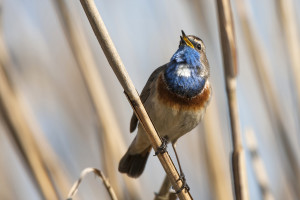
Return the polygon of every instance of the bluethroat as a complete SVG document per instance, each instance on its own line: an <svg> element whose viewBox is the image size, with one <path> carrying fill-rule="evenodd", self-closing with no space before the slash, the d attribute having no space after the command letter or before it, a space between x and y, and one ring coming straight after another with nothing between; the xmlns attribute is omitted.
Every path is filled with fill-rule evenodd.
<svg viewBox="0 0 300 200"><path fill-rule="evenodd" d="M171 58L170 62L156 69L149 78L140 96L145 108L157 131L162 138L166 138L173 144L182 136L196 127L203 117L204 114L211 97L211 87L208 79L210 74L209 64L206 55L205 46L202 40L196 36L190 35L186 36L183 30L180 39L179 48ZM131 177L139 177L142 173L145 167L151 148L150 142L142 126L138 121L137 117L133 114L130 124L130 132L133 132L138 125L138 132L119 164L119 171L126 174Z"/></svg>

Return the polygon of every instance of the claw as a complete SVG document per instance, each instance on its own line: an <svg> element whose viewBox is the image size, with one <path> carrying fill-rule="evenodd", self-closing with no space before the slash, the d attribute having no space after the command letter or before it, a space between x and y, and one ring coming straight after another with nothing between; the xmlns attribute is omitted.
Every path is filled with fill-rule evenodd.
<svg viewBox="0 0 300 200"><path fill-rule="evenodd" d="M179 176L178 180L176 182L180 181L185 182L186 181L185 174L182 172Z"/></svg>
<svg viewBox="0 0 300 200"><path fill-rule="evenodd" d="M182 185L180 189L176 191L176 195L177 194L181 193L183 189L186 189L188 192L190 189L190 188L186 182L186 179L184 173L181 173L178 180L175 182L182 181Z"/></svg>
<svg viewBox="0 0 300 200"><path fill-rule="evenodd" d="M154 157L155 156L159 155L157 154L162 154L166 152L167 152L167 147L168 141L167 137L162 137L161 140L162 138L162 142L161 146L158 147L156 152L155 153Z"/></svg>

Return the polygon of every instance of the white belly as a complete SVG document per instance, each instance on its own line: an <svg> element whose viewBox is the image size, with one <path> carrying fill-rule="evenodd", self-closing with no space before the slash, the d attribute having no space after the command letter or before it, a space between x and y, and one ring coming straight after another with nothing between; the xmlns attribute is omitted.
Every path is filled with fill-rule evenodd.
<svg viewBox="0 0 300 200"><path fill-rule="evenodd" d="M177 139L181 136L192 130L195 126L196 127L201 120L205 110L203 109L197 112L189 110L178 109L173 109L165 105L158 103L153 102L158 102L154 97L153 101L148 105L146 106L149 115L155 127L159 134L163 137L168 135L169 141L173 141Z"/></svg>

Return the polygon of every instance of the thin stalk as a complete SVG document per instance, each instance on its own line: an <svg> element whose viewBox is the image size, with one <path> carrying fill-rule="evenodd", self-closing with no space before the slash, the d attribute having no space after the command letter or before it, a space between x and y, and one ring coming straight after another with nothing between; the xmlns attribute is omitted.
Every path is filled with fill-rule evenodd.
<svg viewBox="0 0 300 200"><path fill-rule="evenodd" d="M149 140L151 144L155 151L161 146L162 142L153 125L145 109L133 84L118 54L110 37L99 13L93 0L80 0L82 6L87 16L100 45L110 65L122 86L127 97L136 115L143 126L147 134ZM179 178L179 174L174 165L168 153L160 154L159 153L158 157L172 184L173 188L177 191L182 187L183 183ZM191 196L187 190L183 190L177 195L181 199L191 199Z"/></svg>
<svg viewBox="0 0 300 200"><path fill-rule="evenodd" d="M229 0L216 0L218 9L219 24L220 36L222 45L222 49L225 80L226 86L227 95L230 117L233 146L232 161L235 195L236 200L243 200L248 199L247 175L246 172L245 157L242 142L237 104L236 89L237 63L236 46L233 20L230 2Z"/></svg>
<svg viewBox="0 0 300 200"><path fill-rule="evenodd" d="M171 186L172 186L170 181L169 180L169 179L166 175L164 179L164 180L158 193L155 194L155 196L154 200L165 200L169 199L170 191Z"/></svg>
<svg viewBox="0 0 300 200"><path fill-rule="evenodd" d="M299 124L300 102L300 46L299 25L296 19L297 19L295 11L296 6L294 5L296 1L288 0L279 0L275 1L279 12L279 19L282 27L281 29L284 35L284 39L287 50L287 55L290 61L291 71L288 67L290 78L294 84L292 89L296 92L295 96L297 97L297 112L296 112L298 119L298 124ZM299 130L299 125L297 127Z"/></svg>
<svg viewBox="0 0 300 200"><path fill-rule="evenodd" d="M71 200L74 197L78 190L78 188L84 177L88 174L92 172L93 173L101 179L109 195L111 200L117 200L117 197L112 186L111 186L109 181L104 175L101 171L95 168L87 168L82 171L80 176L78 180L75 182L70 190L68 195L67 200Z"/></svg>
<svg viewBox="0 0 300 200"><path fill-rule="evenodd" d="M220 127L220 123L216 103L217 105L216 98L213 98L210 103L210 106L206 113L203 121L204 127L204 141L207 160L206 164L208 170L208 174L213 187L212 191L213 195L213 199L222 200L227 200L233 198L232 193L232 189L230 185L230 166L224 164L228 162L226 153L224 150L224 142L218 133L222 133L222 128Z"/></svg>

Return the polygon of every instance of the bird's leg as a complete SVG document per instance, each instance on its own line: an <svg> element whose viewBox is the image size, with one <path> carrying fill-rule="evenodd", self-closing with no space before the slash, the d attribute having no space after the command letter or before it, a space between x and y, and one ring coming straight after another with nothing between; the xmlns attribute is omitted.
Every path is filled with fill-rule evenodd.
<svg viewBox="0 0 300 200"><path fill-rule="evenodd" d="M169 136L164 136L166 137L161 137L162 142L161 146L158 147L156 152L155 153L154 157L155 156L159 155L157 154L162 154L166 152L167 152L168 137Z"/></svg>
<svg viewBox="0 0 300 200"><path fill-rule="evenodd" d="M176 194L180 193L183 189L186 189L188 192L190 189L190 188L186 182L186 179L182 169L181 166L177 152L175 147L176 143L176 140L173 144L172 142L172 147L175 153L176 159L179 167L180 173L179 179L176 181L180 181L181 179L182 183L182 187L178 190L177 189Z"/></svg>

